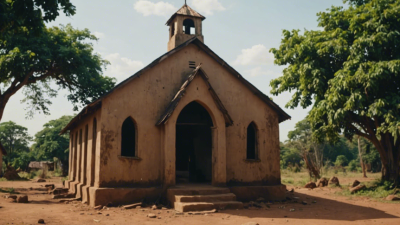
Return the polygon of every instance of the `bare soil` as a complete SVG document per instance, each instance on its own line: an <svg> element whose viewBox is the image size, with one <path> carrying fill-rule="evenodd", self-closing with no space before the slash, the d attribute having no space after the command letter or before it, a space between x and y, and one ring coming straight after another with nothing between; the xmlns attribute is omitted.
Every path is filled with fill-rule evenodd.
<svg viewBox="0 0 400 225"><path fill-rule="evenodd" d="M43 186L52 183L59 187L62 186L60 178L54 178L45 183L33 183L32 181L0 182L0 187L4 190L11 188L18 192L29 196L29 203L11 203L2 197L6 193L0 193L0 224L37 224L39 219L43 219L46 224L175 224L208 224L235 224L239 225L250 222L262 224L380 224L400 224L400 204L383 201L379 199L371 199L364 197L353 197L339 196L334 194L340 188L319 188L312 190L288 186L288 189L294 188L294 195L288 192L288 196L297 200L297 202L274 203L262 208L254 208L239 210L223 210L216 213L210 213L202 215L177 214L173 209L153 210L149 207L138 209L131 209L125 210L119 207L112 207L97 211L90 207L77 201L71 202L67 204L60 202L60 199L52 199ZM158 218L147 218L150 213L155 214ZM354 178L342 181L350 183ZM307 205L300 204L306 200Z"/></svg>

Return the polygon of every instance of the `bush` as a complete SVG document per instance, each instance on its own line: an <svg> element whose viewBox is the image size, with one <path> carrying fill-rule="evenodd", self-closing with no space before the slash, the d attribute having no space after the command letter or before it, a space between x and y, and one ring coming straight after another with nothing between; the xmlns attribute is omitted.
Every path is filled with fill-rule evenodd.
<svg viewBox="0 0 400 225"><path fill-rule="evenodd" d="M347 166L348 162L348 158L347 160L346 156L342 155L339 155L339 157L338 155L335 163L335 166L340 167Z"/></svg>
<svg viewBox="0 0 400 225"><path fill-rule="evenodd" d="M352 172L356 172L357 170L357 173L360 168L361 170L359 162L356 160L351 160L348 165L348 170Z"/></svg>

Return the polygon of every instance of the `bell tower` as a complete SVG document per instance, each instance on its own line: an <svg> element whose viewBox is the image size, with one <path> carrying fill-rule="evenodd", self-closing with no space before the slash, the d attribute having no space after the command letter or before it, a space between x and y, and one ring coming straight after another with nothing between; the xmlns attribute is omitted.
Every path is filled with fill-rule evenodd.
<svg viewBox="0 0 400 225"><path fill-rule="evenodd" d="M183 6L174 14L171 17L167 22L166 25L170 27L169 30L169 34L168 51L169 51L175 48L193 37L197 37L200 41L204 42L204 37L202 33L202 21L206 18L188 6L185 0L185 5Z"/></svg>

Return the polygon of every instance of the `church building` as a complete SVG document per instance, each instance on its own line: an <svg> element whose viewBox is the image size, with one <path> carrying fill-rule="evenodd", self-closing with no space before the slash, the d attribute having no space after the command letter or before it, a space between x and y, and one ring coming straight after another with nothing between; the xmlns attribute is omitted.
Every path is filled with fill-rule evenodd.
<svg viewBox="0 0 400 225"><path fill-rule="evenodd" d="M202 209L225 208L243 208L241 201L249 201L262 197L268 200L281 200L285 198L286 187L281 184L280 159L279 123L291 118L267 96L261 92L207 46L202 31L203 16L185 4L166 23L169 28L168 52L156 59L150 64L118 85L108 93L85 107L61 132L70 132L69 180L65 182L65 187L78 198L92 206L111 204L120 205L144 201L166 200L179 211L189 211L196 210L192 202L203 205Z"/></svg>

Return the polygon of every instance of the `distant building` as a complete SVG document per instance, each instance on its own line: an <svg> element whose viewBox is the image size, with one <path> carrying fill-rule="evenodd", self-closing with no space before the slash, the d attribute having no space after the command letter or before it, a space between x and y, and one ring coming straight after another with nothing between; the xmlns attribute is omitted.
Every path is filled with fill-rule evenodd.
<svg viewBox="0 0 400 225"><path fill-rule="evenodd" d="M34 170L38 170L47 169L49 171L54 171L54 162L46 161L42 161L38 162L36 161L32 161L29 163L28 170L30 171Z"/></svg>
<svg viewBox="0 0 400 225"><path fill-rule="evenodd" d="M79 198L92 206L105 205L111 202L116 205L149 199L157 199L168 191L184 186L193 189L193 193L197 193L198 184L206 185L207 190L223 193L232 192L233 198L243 201L254 200L261 197L271 200L285 200L285 186L281 184L280 161L279 123L291 118L278 105L249 82L205 44L202 32L202 22L205 18L185 4L168 20L169 32L168 52L155 60L149 65L119 84L111 91L88 105L65 127L62 132L70 131L69 179L64 185ZM228 37L221 37L221 42L230 41ZM169 201L175 201L171 198L167 196Z"/></svg>

